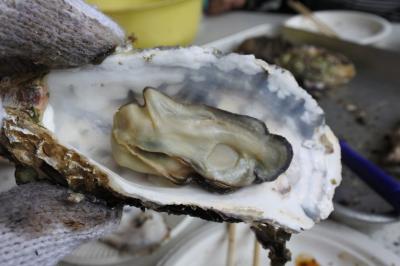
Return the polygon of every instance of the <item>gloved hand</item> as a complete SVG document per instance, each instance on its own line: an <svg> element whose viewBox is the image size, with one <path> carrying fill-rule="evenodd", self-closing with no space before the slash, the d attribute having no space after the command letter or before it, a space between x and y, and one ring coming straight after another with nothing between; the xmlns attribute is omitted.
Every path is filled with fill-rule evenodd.
<svg viewBox="0 0 400 266"><path fill-rule="evenodd" d="M124 43L125 39L124 33L117 24L100 12L80 0L23 0L1 0L0 6L0 79L6 76L32 72L42 71L47 69L73 67L100 61L106 56L113 51L115 47Z"/></svg>
<svg viewBox="0 0 400 266"><path fill-rule="evenodd" d="M4 266L29 265L36 265L47 266L54 265L61 259L72 251L85 241L96 239L102 235L116 229L120 220L121 208L112 209L102 204L93 203L86 199L76 203L78 197L68 192L66 188L45 183L30 183L13 188L9 191L0 194L0 265Z"/></svg>
<svg viewBox="0 0 400 266"><path fill-rule="evenodd" d="M3 93L7 90L7 76L17 77L30 73L35 73L55 68L62 68L73 67L97 62L114 50L116 46L123 44L125 40L124 34L117 24L95 9L87 5L81 0L1 0L0 5L0 92L1 101L5 100ZM68 198L68 192L66 188L42 183L29 183L0 194L0 265L54 265L63 257L69 253L84 241L97 238L101 235L114 229L120 220L120 209L112 209L100 204L95 204L85 199L78 203L72 203Z"/></svg>

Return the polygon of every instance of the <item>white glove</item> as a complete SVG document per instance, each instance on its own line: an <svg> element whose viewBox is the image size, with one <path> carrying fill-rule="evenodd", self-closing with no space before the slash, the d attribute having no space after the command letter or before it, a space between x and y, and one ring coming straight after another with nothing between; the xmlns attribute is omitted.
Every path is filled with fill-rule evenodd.
<svg viewBox="0 0 400 266"><path fill-rule="evenodd" d="M78 66L94 62L100 61L118 46L124 43L125 39L124 33L117 24L100 12L80 0L1 0L0 8L0 79L6 76L30 72L36 72L54 68L62 68Z"/></svg>
<svg viewBox="0 0 400 266"><path fill-rule="evenodd" d="M47 266L54 265L61 259L72 251L85 241L96 239L102 235L116 229L120 221L121 208L112 209L102 204L94 204L85 199L77 203L71 200L71 195L66 188L44 183L30 183L13 188L7 192L0 194L0 265L5 266L28 265L36 265Z"/></svg>

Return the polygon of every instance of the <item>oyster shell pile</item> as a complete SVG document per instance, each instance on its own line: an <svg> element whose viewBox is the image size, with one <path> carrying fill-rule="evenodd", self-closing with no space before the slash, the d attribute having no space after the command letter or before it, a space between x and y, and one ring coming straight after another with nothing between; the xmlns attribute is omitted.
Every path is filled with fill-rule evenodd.
<svg viewBox="0 0 400 266"><path fill-rule="evenodd" d="M141 106L136 103L125 105L119 109L114 118L114 124L112 134L112 148L114 157L118 164L140 172L167 177L174 183L179 184L187 183L191 178L209 188L220 191L227 191L232 190L255 183L260 183L274 180L288 168L292 157L292 149L288 141L281 136L270 134L264 123L256 119L231 113L207 106L178 103L171 98L151 88L146 88L143 93L145 105Z"/></svg>
<svg viewBox="0 0 400 266"><path fill-rule="evenodd" d="M233 54L222 56L209 49L192 47L166 50L155 49L140 52L122 51L109 57L101 64L66 70L54 70L41 78L41 84L50 91L49 104L44 114L43 121L48 121L43 127L34 123L31 118L18 108L7 107L8 113L3 122L1 141L8 154L22 165L32 167L47 174L54 180L75 190L93 194L109 201L121 201L142 207L179 214L187 214L215 221L243 221L251 223L269 223L281 227L290 232L298 232L312 227L314 223L327 217L333 209L332 198L336 186L340 183L341 171L338 141L325 123L323 112L309 95L300 88L290 73L278 67L269 65L251 56ZM250 116L265 122L271 133L284 136L291 144L293 151L293 159L288 169L273 181L244 187L230 194L213 194L192 184L178 187L147 175L131 171L118 166L112 156L110 138L114 115L120 106L131 102L133 97L143 103L142 95L143 87L151 86L180 101L203 104L234 113Z"/></svg>
<svg viewBox="0 0 400 266"><path fill-rule="evenodd" d="M345 84L352 80L356 72L353 63L346 57L342 54L328 50L324 48L311 45L305 45L293 44L279 37L272 38L265 36L260 36L245 40L235 51L245 54L253 54L258 58L262 59L268 62L276 64L290 71L305 88L311 90L317 89L318 90L337 87Z"/></svg>

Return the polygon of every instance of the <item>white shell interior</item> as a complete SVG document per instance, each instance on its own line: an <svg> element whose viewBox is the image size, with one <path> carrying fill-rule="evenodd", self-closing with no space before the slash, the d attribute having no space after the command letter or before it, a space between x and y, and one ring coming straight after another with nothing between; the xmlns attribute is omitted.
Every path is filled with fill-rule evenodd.
<svg viewBox="0 0 400 266"><path fill-rule="evenodd" d="M323 112L314 100L304 90L300 88L290 73L276 66L269 65L251 56L232 54L225 56L217 55L214 50L197 47L163 50L148 50L140 52L124 52L108 57L101 65L91 65L76 69L54 71L47 75L46 80L50 93L50 105L45 116L45 120L55 122L52 126L56 135L61 142L73 147L107 169L110 177L110 185L120 193L159 204L180 204L197 206L204 209L214 209L247 222L268 221L298 231L311 228L316 221L326 218L332 210L332 199L335 187L341 182L340 150L336 138L325 124ZM243 188L235 192L223 195L208 192L194 184L178 187L162 181L162 178L148 176L118 167L112 158L110 144L110 135L113 115L121 105L129 102L134 97L141 98L143 88L147 86L154 87L177 99L194 103L202 103L236 113L252 116L264 121L271 132L285 136L293 146L294 157L289 169L275 181ZM319 141L324 133L333 146L333 152L327 154L325 146Z"/></svg>

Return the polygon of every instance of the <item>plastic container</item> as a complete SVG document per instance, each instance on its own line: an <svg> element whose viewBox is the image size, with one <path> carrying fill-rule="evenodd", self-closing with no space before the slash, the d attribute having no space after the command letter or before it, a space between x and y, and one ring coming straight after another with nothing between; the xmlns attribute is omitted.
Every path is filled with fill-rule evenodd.
<svg viewBox="0 0 400 266"><path fill-rule="evenodd" d="M87 2L96 6L122 26L128 35L133 35L137 40L134 46L138 48L148 48L158 46L165 46L186 45L191 44L195 37L197 32L201 14L202 1L200 0L102 0L87 0Z"/></svg>

